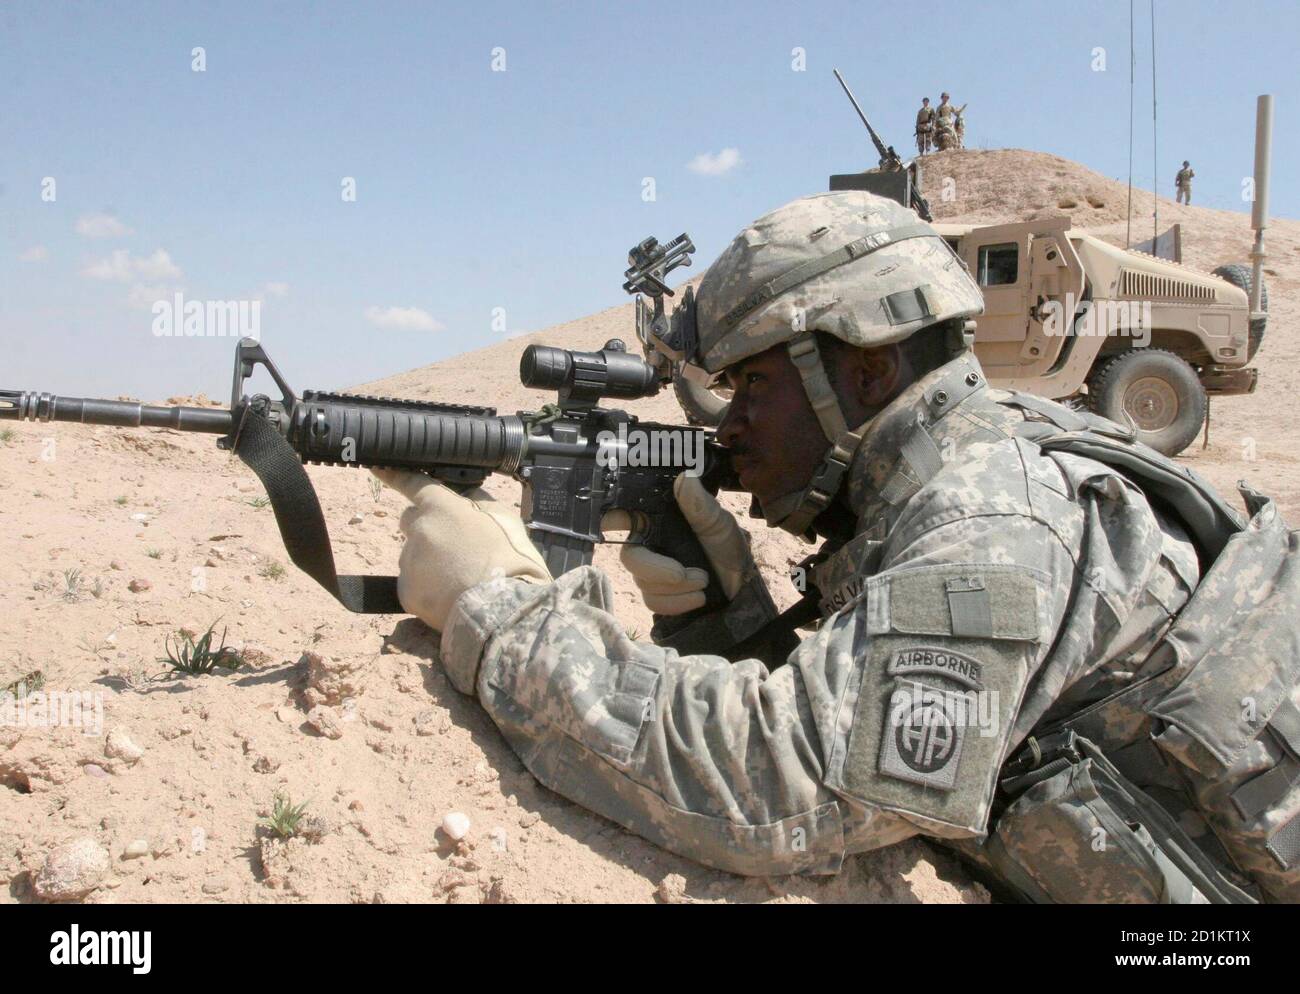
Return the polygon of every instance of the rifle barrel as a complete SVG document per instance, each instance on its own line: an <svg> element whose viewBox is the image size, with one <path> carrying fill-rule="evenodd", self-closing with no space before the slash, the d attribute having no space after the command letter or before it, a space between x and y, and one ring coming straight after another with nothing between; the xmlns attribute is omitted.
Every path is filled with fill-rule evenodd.
<svg viewBox="0 0 1300 994"><path fill-rule="evenodd" d="M0 420L57 421L129 427L162 427L194 432L227 435L232 432L232 413L226 409L147 405L137 402L67 397L37 392L0 390Z"/></svg>

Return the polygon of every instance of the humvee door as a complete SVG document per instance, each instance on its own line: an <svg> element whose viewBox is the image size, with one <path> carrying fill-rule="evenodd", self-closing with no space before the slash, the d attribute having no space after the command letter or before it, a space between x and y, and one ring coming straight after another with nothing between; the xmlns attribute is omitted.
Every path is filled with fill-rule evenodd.
<svg viewBox="0 0 1300 994"><path fill-rule="evenodd" d="M1070 220L1068 218L974 228L961 239L960 253L982 289L986 312L977 321L976 352L989 377L1001 380L1036 378L1048 373L1069 343L1074 316L1084 289L1084 269L1066 234Z"/></svg>

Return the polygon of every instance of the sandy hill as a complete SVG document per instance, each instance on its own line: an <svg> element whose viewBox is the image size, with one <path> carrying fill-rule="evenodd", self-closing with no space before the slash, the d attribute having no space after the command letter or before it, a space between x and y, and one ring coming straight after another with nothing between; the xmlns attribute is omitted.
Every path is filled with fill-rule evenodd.
<svg viewBox="0 0 1300 994"><path fill-rule="evenodd" d="M93 901L983 901L986 895L929 846L917 841L851 859L833 880L742 880L672 856L538 787L475 704L453 691L440 671L435 637L414 619L352 616L289 565L255 476L201 438L172 432L21 424L0 440L0 686L38 672L46 690L85 694L82 724L48 727L36 718L34 698L22 724L0 727L0 901L28 901L40 889ZM1291 335L1300 267L1300 223L1280 220L1270 232L1271 332L1257 361L1264 371L1259 394L1215 403L1210 448L1189 450L1187 460L1228 491L1240 476L1279 496L1292 522L1300 521L1294 399L1300 367ZM937 204L939 217L992 222L1065 209L1080 225L1123 241L1123 186L1052 155L1012 150L937 154L926 162L930 195L952 175L959 199ZM633 340L629 304L360 387L368 392L528 410L549 399L520 387L518 353L530 341L591 350L613 336ZM392 572L397 559L399 498L370 490L368 474L313 468L343 572ZM237 674L154 681L166 635L181 627L200 632L217 621L250 662ZM1250 238L1245 216L1161 202L1161 222L1182 221L1189 264L1204 269L1245 258ZM308 804L312 841L271 842L257 825L280 790ZM755 528L755 551L781 601L793 599L784 568L805 553L792 537ZM610 548L600 549L596 560L614 579L619 617L643 633L650 621ZM642 417L679 421L672 398L665 394L632 407ZM438 828L452 810L470 817L469 835L457 845ZM500 499L518 502L518 484L495 479L490 488Z"/></svg>

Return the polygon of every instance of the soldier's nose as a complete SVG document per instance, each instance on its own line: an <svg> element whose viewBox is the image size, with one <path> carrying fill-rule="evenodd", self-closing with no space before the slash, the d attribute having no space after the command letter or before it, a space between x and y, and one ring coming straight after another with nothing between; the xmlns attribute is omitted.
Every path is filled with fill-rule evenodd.
<svg viewBox="0 0 1300 994"><path fill-rule="evenodd" d="M723 417L717 429L717 440L726 447L732 447L738 442L743 433L740 417L737 412L737 406L733 403L725 407Z"/></svg>

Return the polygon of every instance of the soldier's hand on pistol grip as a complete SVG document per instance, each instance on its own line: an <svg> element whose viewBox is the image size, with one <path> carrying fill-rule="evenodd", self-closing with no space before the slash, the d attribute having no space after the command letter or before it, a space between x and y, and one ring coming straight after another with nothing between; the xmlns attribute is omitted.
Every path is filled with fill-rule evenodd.
<svg viewBox="0 0 1300 994"><path fill-rule="evenodd" d="M683 473L674 480L674 495L684 516L696 534L728 598L734 598L747 576L755 567L746 535L732 514L724 509L696 477ZM657 615L678 615L703 607L709 578L705 570L697 567L686 567L676 559L654 552L640 544L623 544L619 558L631 574L648 608ZM628 529L629 521L626 511L611 511L601 521L604 530Z"/></svg>
<svg viewBox="0 0 1300 994"><path fill-rule="evenodd" d="M422 473L391 469L375 469L371 471L386 484L412 501L400 518L400 528L406 539L399 560L398 596L403 608L440 632L457 598L467 589L487 580L505 576L543 584L553 581L541 555L528 536L523 520L512 509L502 508L484 489L476 488L463 496Z"/></svg>

